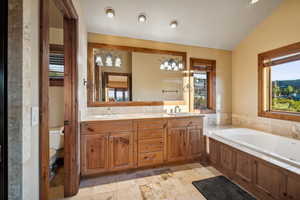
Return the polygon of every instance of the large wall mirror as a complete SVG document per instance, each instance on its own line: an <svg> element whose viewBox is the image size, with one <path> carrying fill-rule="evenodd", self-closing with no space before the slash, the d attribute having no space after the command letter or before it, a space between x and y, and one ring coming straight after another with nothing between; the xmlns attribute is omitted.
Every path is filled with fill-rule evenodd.
<svg viewBox="0 0 300 200"><path fill-rule="evenodd" d="M185 89L186 57L186 52L181 52L132 47L111 45L94 43L89 43L88 52L88 78L87 82L88 94L88 106L125 106L148 105L162 105L166 104L171 105L185 104L184 100L187 90Z"/></svg>

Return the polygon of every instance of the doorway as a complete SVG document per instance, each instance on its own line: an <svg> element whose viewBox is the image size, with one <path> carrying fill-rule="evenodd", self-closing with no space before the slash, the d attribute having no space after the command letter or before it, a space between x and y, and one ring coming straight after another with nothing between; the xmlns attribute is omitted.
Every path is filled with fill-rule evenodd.
<svg viewBox="0 0 300 200"><path fill-rule="evenodd" d="M49 86L54 85L59 86L63 86L63 108L62 127L59 131L63 130L63 149L64 153L63 160L63 194L58 198L73 196L78 192L80 179L79 160L79 147L78 143L79 137L78 125L77 90L77 46L78 16L71 0L40 0L40 78L39 82L40 86L39 96L40 102L40 161L40 200L49 200L51 172L50 161L50 145L53 145L50 136L51 133L50 114L49 98L50 91ZM50 7L53 2L62 16L63 26L62 30L63 34L62 38L63 45L53 47L50 43ZM54 72L49 69L51 63L63 65L63 69L62 76L53 76ZM54 70L60 70L61 67L51 69ZM55 54L55 59L49 58ZM60 64L61 58L63 58L63 63ZM58 147L59 143L53 146Z"/></svg>
<svg viewBox="0 0 300 200"><path fill-rule="evenodd" d="M7 31L8 23L8 0L2 0L0 8L1 8L1 23L0 56L0 199L8 199L7 192L8 188L7 167L7 45L8 35Z"/></svg>

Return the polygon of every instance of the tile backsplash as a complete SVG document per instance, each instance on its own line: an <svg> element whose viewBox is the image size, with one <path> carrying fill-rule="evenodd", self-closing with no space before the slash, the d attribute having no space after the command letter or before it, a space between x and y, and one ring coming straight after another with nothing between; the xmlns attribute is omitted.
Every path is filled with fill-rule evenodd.
<svg viewBox="0 0 300 200"><path fill-rule="evenodd" d="M245 115L233 114L232 117L232 124L236 126L246 127L263 131L277 135L283 136L300 140L300 123L296 122L281 120L274 119L268 118L256 117Z"/></svg>

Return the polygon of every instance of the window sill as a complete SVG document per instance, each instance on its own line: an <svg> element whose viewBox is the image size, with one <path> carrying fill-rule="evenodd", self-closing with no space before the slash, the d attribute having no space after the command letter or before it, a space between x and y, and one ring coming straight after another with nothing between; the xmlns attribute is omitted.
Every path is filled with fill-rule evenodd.
<svg viewBox="0 0 300 200"><path fill-rule="evenodd" d="M300 122L300 112L299 114L295 113L282 112L270 111L265 111L258 113L259 118L260 117L271 118L275 119L284 120Z"/></svg>

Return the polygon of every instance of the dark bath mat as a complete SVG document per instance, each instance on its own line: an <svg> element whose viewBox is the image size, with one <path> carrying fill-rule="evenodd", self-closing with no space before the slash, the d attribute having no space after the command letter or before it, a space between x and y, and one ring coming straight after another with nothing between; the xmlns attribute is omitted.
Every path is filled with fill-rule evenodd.
<svg viewBox="0 0 300 200"><path fill-rule="evenodd" d="M255 198L238 186L225 177L223 176L218 176L211 178L207 179L198 181L195 181L192 183L207 200L256 200Z"/></svg>

